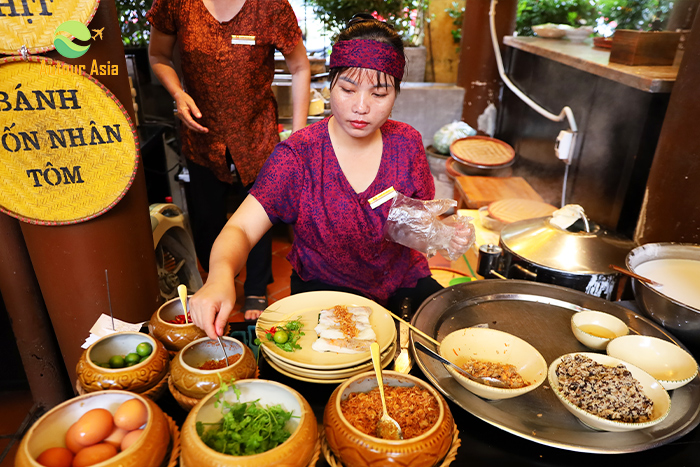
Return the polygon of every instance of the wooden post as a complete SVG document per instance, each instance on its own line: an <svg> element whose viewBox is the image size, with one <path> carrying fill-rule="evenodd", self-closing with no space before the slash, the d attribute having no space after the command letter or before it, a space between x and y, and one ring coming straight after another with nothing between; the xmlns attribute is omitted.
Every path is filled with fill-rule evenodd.
<svg viewBox="0 0 700 467"><path fill-rule="evenodd" d="M700 15L696 15L693 27L687 39L686 48L673 89L650 171L643 203L635 234L635 240L641 244L656 242L669 242L700 243L700 138L698 138L698 122L700 118L700 95L697 91L697 84L700 79Z"/></svg>
<svg viewBox="0 0 700 467"><path fill-rule="evenodd" d="M19 221L0 213L0 242L4 245L0 249L0 288L5 306L10 317L13 332L34 402L47 410L60 403L72 395L72 391L64 364L59 355L59 350L46 307L20 230Z"/></svg>
<svg viewBox="0 0 700 467"><path fill-rule="evenodd" d="M499 76L490 35L489 0L466 0L462 31L462 37L457 84L465 89L462 120L474 128L478 129L477 119L492 102L498 108L502 83ZM499 0L496 6L496 33L502 52L504 48L502 42L503 36L512 34L515 28L515 22L517 10L517 0Z"/></svg>
<svg viewBox="0 0 700 467"><path fill-rule="evenodd" d="M130 322L147 321L159 305L160 298L143 168L140 163L135 180L123 199L110 210L94 219L72 225L54 227L20 223L22 233L61 352L69 376L75 382L75 366L83 351L81 347L90 329L101 313L110 314L104 270L109 270L109 286L114 317ZM118 67L117 75L92 75L108 88L127 110L133 122L134 116L126 64L114 0L102 0L93 19L88 26L91 30L103 30L102 40L94 40L86 54L76 59L66 59L54 51L45 55L75 65L85 65L86 74L90 72L94 60L101 64L109 62ZM22 313L21 309L7 307L11 315ZM101 157L98 151L94 157Z"/></svg>

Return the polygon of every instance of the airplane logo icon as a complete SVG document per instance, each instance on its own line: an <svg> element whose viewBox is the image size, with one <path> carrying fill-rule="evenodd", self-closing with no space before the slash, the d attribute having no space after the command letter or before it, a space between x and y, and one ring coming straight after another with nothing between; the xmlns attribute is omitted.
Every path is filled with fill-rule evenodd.
<svg viewBox="0 0 700 467"><path fill-rule="evenodd" d="M104 39L103 38L102 34L105 28L104 27L100 29L92 29L92 33L93 32L96 34L91 38L94 40L96 40L99 35L100 40Z"/></svg>

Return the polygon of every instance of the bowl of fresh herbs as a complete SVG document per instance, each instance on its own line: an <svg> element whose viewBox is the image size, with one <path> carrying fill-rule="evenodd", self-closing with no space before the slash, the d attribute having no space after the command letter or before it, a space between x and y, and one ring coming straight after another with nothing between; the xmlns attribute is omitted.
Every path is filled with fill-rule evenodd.
<svg viewBox="0 0 700 467"><path fill-rule="evenodd" d="M239 466L244 467L271 466L306 467L319 452L317 422L310 405L296 390L284 385L270 380L248 379L229 384L222 382L219 390L205 397L192 410L183 424L181 436L181 467L204 467Z"/></svg>

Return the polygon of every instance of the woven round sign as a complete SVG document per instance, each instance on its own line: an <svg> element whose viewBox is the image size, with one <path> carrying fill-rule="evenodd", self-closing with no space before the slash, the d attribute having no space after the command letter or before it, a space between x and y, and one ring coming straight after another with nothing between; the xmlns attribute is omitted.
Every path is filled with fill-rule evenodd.
<svg viewBox="0 0 700 467"><path fill-rule="evenodd" d="M86 25L91 21L99 5L99 0L37 0L33 1L25 0L6 0L0 3L0 54L20 55L20 49L24 44L29 54L42 53L54 49L54 41L57 28L67 21L78 21Z"/></svg>
<svg viewBox="0 0 700 467"><path fill-rule="evenodd" d="M126 193L133 181L138 165L138 146L135 128L124 108L109 90L89 75L65 63L44 58L30 57L26 62L17 56L0 59L0 197L0 210L25 222L49 225L71 224L91 219L111 209Z"/></svg>

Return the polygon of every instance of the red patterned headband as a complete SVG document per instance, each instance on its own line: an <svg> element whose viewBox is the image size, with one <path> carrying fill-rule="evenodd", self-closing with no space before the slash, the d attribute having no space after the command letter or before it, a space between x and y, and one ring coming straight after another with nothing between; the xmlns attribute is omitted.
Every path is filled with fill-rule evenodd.
<svg viewBox="0 0 700 467"><path fill-rule="evenodd" d="M402 80L405 66L405 58L401 55L388 43L371 40L358 39L337 42L333 47L330 59L330 68L345 67L355 67L373 69L387 74L394 77L400 81Z"/></svg>

